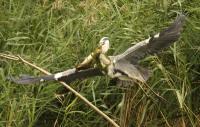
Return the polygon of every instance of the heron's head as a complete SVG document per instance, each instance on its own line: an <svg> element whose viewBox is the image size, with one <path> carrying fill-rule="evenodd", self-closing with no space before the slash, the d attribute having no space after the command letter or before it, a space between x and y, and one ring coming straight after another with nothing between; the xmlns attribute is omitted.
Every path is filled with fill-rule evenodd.
<svg viewBox="0 0 200 127"><path fill-rule="evenodd" d="M105 37L101 38L101 39L99 43L100 43L100 48L101 46L102 53L106 53L110 47L109 44L109 38L108 37Z"/></svg>

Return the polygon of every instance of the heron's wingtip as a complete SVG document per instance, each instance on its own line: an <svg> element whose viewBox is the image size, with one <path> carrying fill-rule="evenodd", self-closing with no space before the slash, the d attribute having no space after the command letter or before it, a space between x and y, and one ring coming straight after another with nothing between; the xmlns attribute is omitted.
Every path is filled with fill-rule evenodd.
<svg viewBox="0 0 200 127"><path fill-rule="evenodd" d="M182 13L178 15L176 19L176 22L179 22L184 23L186 19L186 15Z"/></svg>
<svg viewBox="0 0 200 127"><path fill-rule="evenodd" d="M6 81L8 81L12 83L20 84L24 84L22 81L22 80L15 78L12 76L10 75L6 77Z"/></svg>
<svg viewBox="0 0 200 127"><path fill-rule="evenodd" d="M8 81L12 82L13 83L25 85L26 84L31 84L35 83L40 82L40 78L35 77L26 75L22 75L18 78L16 78L12 76L9 76L5 79Z"/></svg>

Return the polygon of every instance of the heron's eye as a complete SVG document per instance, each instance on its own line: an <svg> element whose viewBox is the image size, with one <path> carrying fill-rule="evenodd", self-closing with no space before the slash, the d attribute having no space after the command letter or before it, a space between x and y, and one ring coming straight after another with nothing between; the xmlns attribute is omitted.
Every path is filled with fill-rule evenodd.
<svg viewBox="0 0 200 127"><path fill-rule="evenodd" d="M103 40L100 44L100 45L104 45L105 43Z"/></svg>

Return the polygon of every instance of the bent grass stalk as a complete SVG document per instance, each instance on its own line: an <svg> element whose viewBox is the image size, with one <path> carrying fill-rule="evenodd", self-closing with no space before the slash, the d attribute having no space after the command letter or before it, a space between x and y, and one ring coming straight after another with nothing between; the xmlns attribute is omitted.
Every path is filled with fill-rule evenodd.
<svg viewBox="0 0 200 127"><path fill-rule="evenodd" d="M115 127L121 127L115 122L108 116L95 106L84 97L76 91L71 87L65 83L64 82L60 82L60 83L73 93L79 98L83 101L94 110L103 117L111 124ZM44 73L44 74L51 75L51 73L36 65L22 58L21 56L17 55L17 56L5 54L4 53L0 53L0 57L2 57L8 59L17 61L21 61L26 64Z"/></svg>

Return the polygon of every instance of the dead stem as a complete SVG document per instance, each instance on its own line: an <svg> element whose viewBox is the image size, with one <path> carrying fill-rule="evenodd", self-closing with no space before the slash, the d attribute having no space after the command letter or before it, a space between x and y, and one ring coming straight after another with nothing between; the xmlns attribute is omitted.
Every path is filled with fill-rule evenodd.
<svg viewBox="0 0 200 127"><path fill-rule="evenodd" d="M79 98L83 101L88 105L100 115L106 119L107 121L115 127L121 127L116 123L109 117L99 109L90 102L84 97L76 91L71 87L65 83L64 82L60 82L60 83L73 93ZM44 73L44 74L51 75L51 73L38 66L34 64L29 62L21 57L22 56L16 55L18 56L6 54L2 53L0 53L0 57L1 57L12 60L19 61L23 62L23 63L28 65Z"/></svg>

